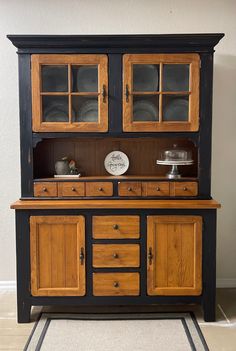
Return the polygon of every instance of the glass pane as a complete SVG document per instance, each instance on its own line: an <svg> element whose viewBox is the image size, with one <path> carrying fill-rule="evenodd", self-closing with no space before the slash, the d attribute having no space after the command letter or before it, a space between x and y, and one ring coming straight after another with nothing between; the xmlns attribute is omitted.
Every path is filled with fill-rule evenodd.
<svg viewBox="0 0 236 351"><path fill-rule="evenodd" d="M68 114L68 97L66 96L42 96L42 120L45 122L68 122L69 119Z"/></svg>
<svg viewBox="0 0 236 351"><path fill-rule="evenodd" d="M68 90L68 67L64 65L64 66L56 65L58 66L52 65L44 65L41 67L42 83L42 91L45 92L67 92Z"/></svg>
<svg viewBox="0 0 236 351"><path fill-rule="evenodd" d="M72 91L75 92L98 92L98 66L96 65L85 65L83 66L72 66Z"/></svg>
<svg viewBox="0 0 236 351"><path fill-rule="evenodd" d="M79 96L72 96L72 118L74 122L98 122L98 101L97 97Z"/></svg>
<svg viewBox="0 0 236 351"><path fill-rule="evenodd" d="M163 67L163 91L189 91L189 64L164 64Z"/></svg>
<svg viewBox="0 0 236 351"><path fill-rule="evenodd" d="M159 119L159 95L153 95L155 96L149 95L151 96L133 96L133 121L158 121Z"/></svg>
<svg viewBox="0 0 236 351"><path fill-rule="evenodd" d="M151 91L158 91L159 89L159 65L145 64L134 64L133 67L133 91L144 91L142 92Z"/></svg>
<svg viewBox="0 0 236 351"><path fill-rule="evenodd" d="M189 98L188 96L184 96L178 95L179 96L167 95L163 95L163 118L162 116L163 121L188 121L189 109Z"/></svg>

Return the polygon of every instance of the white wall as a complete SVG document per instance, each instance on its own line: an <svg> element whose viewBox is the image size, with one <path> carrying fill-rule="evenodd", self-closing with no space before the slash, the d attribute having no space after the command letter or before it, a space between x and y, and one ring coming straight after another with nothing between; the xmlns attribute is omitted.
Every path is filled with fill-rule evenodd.
<svg viewBox="0 0 236 351"><path fill-rule="evenodd" d="M101 34L150 33L182 33L225 32L226 36L216 48L215 61L213 127L213 160L212 177L213 181L212 192L213 196L222 203L222 208L218 213L218 241L217 274L218 279L221 284L236 284L236 208L235 204L236 144L235 138L236 124L236 0L162 0L56 0L0 0L0 145L1 155L0 178L0 281L15 280L15 252L14 211L9 209L9 204L17 199L20 194L19 135L18 106L17 56L16 50L6 38L6 34Z"/></svg>

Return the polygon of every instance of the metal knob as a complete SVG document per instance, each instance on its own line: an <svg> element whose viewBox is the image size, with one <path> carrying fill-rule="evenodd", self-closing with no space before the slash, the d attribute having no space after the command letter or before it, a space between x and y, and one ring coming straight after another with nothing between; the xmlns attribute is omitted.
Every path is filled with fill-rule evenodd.
<svg viewBox="0 0 236 351"><path fill-rule="evenodd" d="M119 228L120 227L116 224L114 224L113 227L113 229L118 230Z"/></svg>
<svg viewBox="0 0 236 351"><path fill-rule="evenodd" d="M76 190L73 186L71 189L74 193Z"/></svg>
<svg viewBox="0 0 236 351"><path fill-rule="evenodd" d="M117 288L119 287L119 282L115 281L113 284L114 287Z"/></svg>
<svg viewBox="0 0 236 351"><path fill-rule="evenodd" d="M158 187L157 186L156 191L160 191L160 187Z"/></svg>
<svg viewBox="0 0 236 351"><path fill-rule="evenodd" d="M130 187L128 187L128 191L131 192L132 190L132 188Z"/></svg>
<svg viewBox="0 0 236 351"><path fill-rule="evenodd" d="M100 191L103 191L103 188L101 187L100 186L98 190Z"/></svg>
<svg viewBox="0 0 236 351"><path fill-rule="evenodd" d="M183 190L186 191L187 191L187 187L183 187Z"/></svg>
<svg viewBox="0 0 236 351"><path fill-rule="evenodd" d="M113 255L113 259L114 257L115 259L120 257L119 256L117 253L114 253Z"/></svg>
<svg viewBox="0 0 236 351"><path fill-rule="evenodd" d="M43 187L42 191L45 192L47 192L47 188L45 187Z"/></svg>

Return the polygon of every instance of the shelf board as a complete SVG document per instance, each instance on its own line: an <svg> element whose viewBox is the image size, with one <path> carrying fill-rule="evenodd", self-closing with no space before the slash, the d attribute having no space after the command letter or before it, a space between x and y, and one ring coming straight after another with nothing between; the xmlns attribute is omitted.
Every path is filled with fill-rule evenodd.
<svg viewBox="0 0 236 351"><path fill-rule="evenodd" d="M143 175L141 176L137 175L133 175L115 176L103 175L105 176L82 176L78 178L67 178L69 177L57 178L52 177L44 178L40 178L34 179L34 182L47 182L74 181L72 182L81 181L102 180L128 180L126 181L135 180L143 180L164 181L196 181L199 179L195 177L183 177L179 179L170 179L164 176L148 176Z"/></svg>
<svg viewBox="0 0 236 351"><path fill-rule="evenodd" d="M11 209L16 209L20 210L29 209L143 209L209 209L214 209L222 207L218 202L212 199L213 200L101 200L85 200L87 199L79 200L42 200L37 199L33 200L19 200L11 205Z"/></svg>

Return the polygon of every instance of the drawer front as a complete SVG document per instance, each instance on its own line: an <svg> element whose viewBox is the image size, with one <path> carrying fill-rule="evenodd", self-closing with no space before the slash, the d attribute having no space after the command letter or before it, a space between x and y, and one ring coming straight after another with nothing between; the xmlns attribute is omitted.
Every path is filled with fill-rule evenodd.
<svg viewBox="0 0 236 351"><path fill-rule="evenodd" d="M112 196L113 194L113 186L112 182L87 182L86 185L86 196Z"/></svg>
<svg viewBox="0 0 236 351"><path fill-rule="evenodd" d="M171 184L171 190L170 192L171 196L197 196L198 192L198 183L196 182L174 182L172 183Z"/></svg>
<svg viewBox="0 0 236 351"><path fill-rule="evenodd" d="M60 197L67 196L84 196L85 194L85 186L83 182L59 182L58 185L58 196L62 196Z"/></svg>
<svg viewBox="0 0 236 351"><path fill-rule="evenodd" d="M170 186L168 182L143 182L142 185L142 195L145 196L169 196L170 194Z"/></svg>
<svg viewBox="0 0 236 351"><path fill-rule="evenodd" d="M140 292L140 282L139 273L93 273L93 295L96 296L138 296Z"/></svg>
<svg viewBox="0 0 236 351"><path fill-rule="evenodd" d="M93 267L97 268L121 267L140 267L140 248L138 244L93 244Z"/></svg>
<svg viewBox="0 0 236 351"><path fill-rule="evenodd" d="M57 192L57 183L55 182L36 182L38 183L34 183L34 196L37 197L56 197L58 193Z"/></svg>
<svg viewBox="0 0 236 351"><path fill-rule="evenodd" d="M141 182L119 182L118 185L118 195L121 196L141 196L142 194L142 187Z"/></svg>
<svg viewBox="0 0 236 351"><path fill-rule="evenodd" d="M92 227L93 225L93 238L98 239L115 239L136 238L140 238L140 220L139 216L93 216Z"/></svg>

